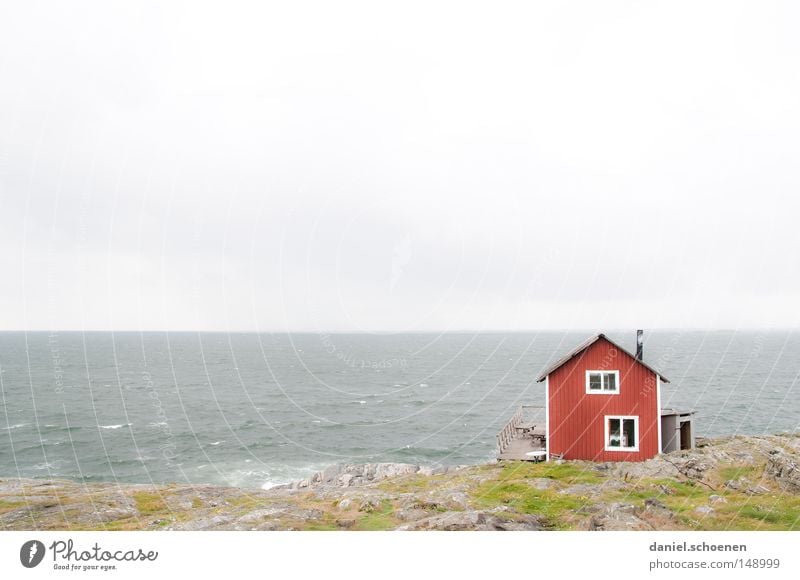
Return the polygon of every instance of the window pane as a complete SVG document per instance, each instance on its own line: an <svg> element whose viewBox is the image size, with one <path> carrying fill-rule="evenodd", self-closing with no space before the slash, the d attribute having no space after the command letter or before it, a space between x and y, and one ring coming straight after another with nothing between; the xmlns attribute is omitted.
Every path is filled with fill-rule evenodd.
<svg viewBox="0 0 800 580"><path fill-rule="evenodd" d="M608 443L609 447L620 447L620 420L612 418L613 419L609 419L609 439Z"/></svg>
<svg viewBox="0 0 800 580"><path fill-rule="evenodd" d="M625 447L636 447L637 443L635 437L635 423L634 419L623 419L623 440L622 445Z"/></svg>
<svg viewBox="0 0 800 580"><path fill-rule="evenodd" d="M589 380L589 386L590 390L601 390L602 375L598 373L590 373Z"/></svg>
<svg viewBox="0 0 800 580"><path fill-rule="evenodd" d="M606 373L605 378L604 389L610 391L616 391L616 373Z"/></svg>

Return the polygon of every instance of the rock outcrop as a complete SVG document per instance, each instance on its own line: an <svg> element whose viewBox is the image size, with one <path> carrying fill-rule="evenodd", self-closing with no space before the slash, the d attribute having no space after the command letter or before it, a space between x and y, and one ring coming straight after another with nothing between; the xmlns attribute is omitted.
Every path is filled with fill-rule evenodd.
<svg viewBox="0 0 800 580"><path fill-rule="evenodd" d="M200 485L139 485L52 480L0 479L0 529L13 530L334 530L536 530L559 529L604 530L747 529L800 529L800 436L786 436L732 437L705 441L698 449L673 453L638 463L600 463L563 461L548 463L507 462L475 466L431 467L397 463L347 464L330 466L304 480L263 491Z"/></svg>
<svg viewBox="0 0 800 580"><path fill-rule="evenodd" d="M440 475L454 472L467 466L438 466L434 467L400 463L370 463L368 464L340 464L332 465L321 471L315 473L306 479L277 487L285 489L297 489L327 487L350 487L361 486L400 476L417 474L425 476Z"/></svg>
<svg viewBox="0 0 800 580"><path fill-rule="evenodd" d="M800 492L800 467L798 464L797 456L789 453L783 449L777 448L770 452L767 463L765 473L774 480L775 480L782 489L796 493Z"/></svg>

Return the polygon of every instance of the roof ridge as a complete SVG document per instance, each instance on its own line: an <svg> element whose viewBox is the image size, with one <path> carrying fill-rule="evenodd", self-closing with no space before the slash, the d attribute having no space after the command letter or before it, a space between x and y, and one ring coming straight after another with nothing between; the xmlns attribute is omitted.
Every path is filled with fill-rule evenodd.
<svg viewBox="0 0 800 580"><path fill-rule="evenodd" d="M663 382L667 383L671 382L657 370L642 360L637 358L636 356L603 333L599 333L590 337L547 368L535 381L540 382L544 380L552 373L599 340L603 339L635 360L635 361L660 377Z"/></svg>

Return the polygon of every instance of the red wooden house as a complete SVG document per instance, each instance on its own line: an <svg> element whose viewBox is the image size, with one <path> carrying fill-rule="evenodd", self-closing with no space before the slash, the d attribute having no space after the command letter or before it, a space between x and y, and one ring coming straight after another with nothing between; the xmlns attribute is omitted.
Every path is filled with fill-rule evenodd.
<svg viewBox="0 0 800 580"><path fill-rule="evenodd" d="M547 459L551 457L600 461L643 461L663 452L693 447L692 413L661 409L661 386L669 381L642 359L642 332L638 331L636 354L632 354L602 334L591 337L544 371L536 381L545 383L545 401L544 416L537 419L526 418L535 407L522 407L498 437L499 459Z"/></svg>

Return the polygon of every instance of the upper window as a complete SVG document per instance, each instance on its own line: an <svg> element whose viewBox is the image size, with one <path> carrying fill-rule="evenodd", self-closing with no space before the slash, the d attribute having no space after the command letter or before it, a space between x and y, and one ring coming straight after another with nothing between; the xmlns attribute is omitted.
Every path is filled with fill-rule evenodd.
<svg viewBox="0 0 800 580"><path fill-rule="evenodd" d="M638 426L639 420L638 416L605 416L605 425L606 451L638 451L638 446L639 430Z"/></svg>
<svg viewBox="0 0 800 580"><path fill-rule="evenodd" d="M596 371L590 370L586 372L586 392L594 394L619 394L619 371Z"/></svg>

